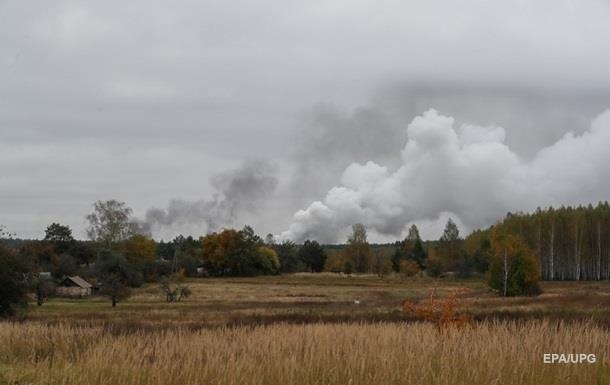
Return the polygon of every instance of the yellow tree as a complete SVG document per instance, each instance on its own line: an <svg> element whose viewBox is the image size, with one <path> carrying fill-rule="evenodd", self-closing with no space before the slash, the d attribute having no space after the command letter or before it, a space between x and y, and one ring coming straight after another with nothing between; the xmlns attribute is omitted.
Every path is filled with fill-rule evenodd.
<svg viewBox="0 0 610 385"><path fill-rule="evenodd" d="M539 294L540 290L538 285L539 277L539 270L535 255L527 245L518 237L495 227L492 232L492 237L491 246L493 257L489 273L489 283L492 288L497 290L504 296L527 295Z"/></svg>
<svg viewBox="0 0 610 385"><path fill-rule="evenodd" d="M352 226L353 233L349 237L347 246L345 250L347 260L351 262L356 272L363 273L369 272L371 266L372 254L367 239L367 234L364 225L358 223Z"/></svg>
<svg viewBox="0 0 610 385"><path fill-rule="evenodd" d="M128 261L135 264L141 264L154 261L156 257L156 245L153 239L140 234L137 234L132 236L123 243L123 253Z"/></svg>
<svg viewBox="0 0 610 385"><path fill-rule="evenodd" d="M233 229L225 229L219 233L212 233L200 238L200 241L202 245L204 260L208 266L219 274L223 274L225 269L229 267L229 258L239 250L240 240L240 236L239 232Z"/></svg>

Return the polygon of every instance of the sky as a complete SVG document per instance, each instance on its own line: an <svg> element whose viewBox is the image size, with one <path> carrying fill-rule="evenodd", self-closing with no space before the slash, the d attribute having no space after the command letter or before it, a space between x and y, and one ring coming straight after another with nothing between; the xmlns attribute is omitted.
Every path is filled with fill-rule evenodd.
<svg viewBox="0 0 610 385"><path fill-rule="evenodd" d="M389 1L173 1L77 1L29 2L6 0L0 2L0 223L21 238L40 238L51 221L69 225L77 238L85 238L86 218L96 200L119 199L134 209L134 217L157 239L169 239L180 233L197 236L226 227L253 226L256 232L299 241L309 237L325 242L343 242L352 224L362 222L375 242L402 238L411 222L418 225L424 238L437 239L447 218L454 218L463 233L492 224L508 211L531 210L538 206L596 202L610 197L607 146L610 142L610 50L610 1Z"/></svg>

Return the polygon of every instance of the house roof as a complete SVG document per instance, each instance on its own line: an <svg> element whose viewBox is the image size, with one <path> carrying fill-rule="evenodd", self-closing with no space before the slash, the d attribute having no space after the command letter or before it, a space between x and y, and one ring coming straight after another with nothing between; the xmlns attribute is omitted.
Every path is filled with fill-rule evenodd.
<svg viewBox="0 0 610 385"><path fill-rule="evenodd" d="M64 283L66 280L70 280L71 281L78 286L82 288L92 288L92 285L86 281L82 278L78 276L71 276L64 278Z"/></svg>

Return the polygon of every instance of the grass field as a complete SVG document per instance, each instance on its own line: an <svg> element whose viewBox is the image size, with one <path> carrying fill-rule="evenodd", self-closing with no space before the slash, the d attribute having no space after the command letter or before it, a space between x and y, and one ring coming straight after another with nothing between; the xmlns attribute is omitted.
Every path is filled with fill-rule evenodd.
<svg viewBox="0 0 610 385"><path fill-rule="evenodd" d="M77 300L53 299L40 307L32 306L25 321L17 323L0 323L0 384L380 384L603 384L610 385L610 282L565 282L543 283L544 294L538 297L500 298L488 290L481 280L381 279L375 276L300 275L221 279L193 279L188 282L194 295L179 303L166 303L155 284L136 289L132 297L115 308L104 298ZM400 310L403 299L422 299L435 289L442 296L458 288L466 291L460 299L460 310L472 314L475 320L471 326L438 332L433 325L406 317ZM543 364L542 353L594 353L598 360L595 364Z"/></svg>
<svg viewBox="0 0 610 385"><path fill-rule="evenodd" d="M80 324L125 324L130 323L159 326L163 324L201 327L231 325L254 325L281 322L296 323L331 322L404 321L405 317L401 311L401 303L406 299L416 300L426 297L434 289L441 297L457 289L468 289L460 298L461 308L479 319L526 319L546 317L567 320L593 320L610 326L610 282L542 282L544 293L537 297L501 298L487 288L481 279L463 280L447 280L386 278L382 279L372 275L351 277L331 274L299 274L283 276L267 276L252 278L231 278L193 279L187 282L192 291L192 296L182 302L166 303L157 285L152 284L136 290L130 299L113 309L106 298L99 297L83 300L52 299L41 307L32 306L27 319L48 322L59 321Z"/></svg>

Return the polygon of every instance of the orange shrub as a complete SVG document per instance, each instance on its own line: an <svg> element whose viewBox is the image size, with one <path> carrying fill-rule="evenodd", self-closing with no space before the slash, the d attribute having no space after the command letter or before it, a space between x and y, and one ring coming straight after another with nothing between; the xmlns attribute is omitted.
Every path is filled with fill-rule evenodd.
<svg viewBox="0 0 610 385"><path fill-rule="evenodd" d="M415 316L417 319L433 323L437 328L440 331L450 326L454 326L461 327L470 324L472 317L466 313L458 313L457 308L459 304L458 295L467 292L469 289L460 289L452 291L450 294L443 298L436 295L436 289L433 289L427 298L417 302L406 300L403 303L403 312L409 316Z"/></svg>

